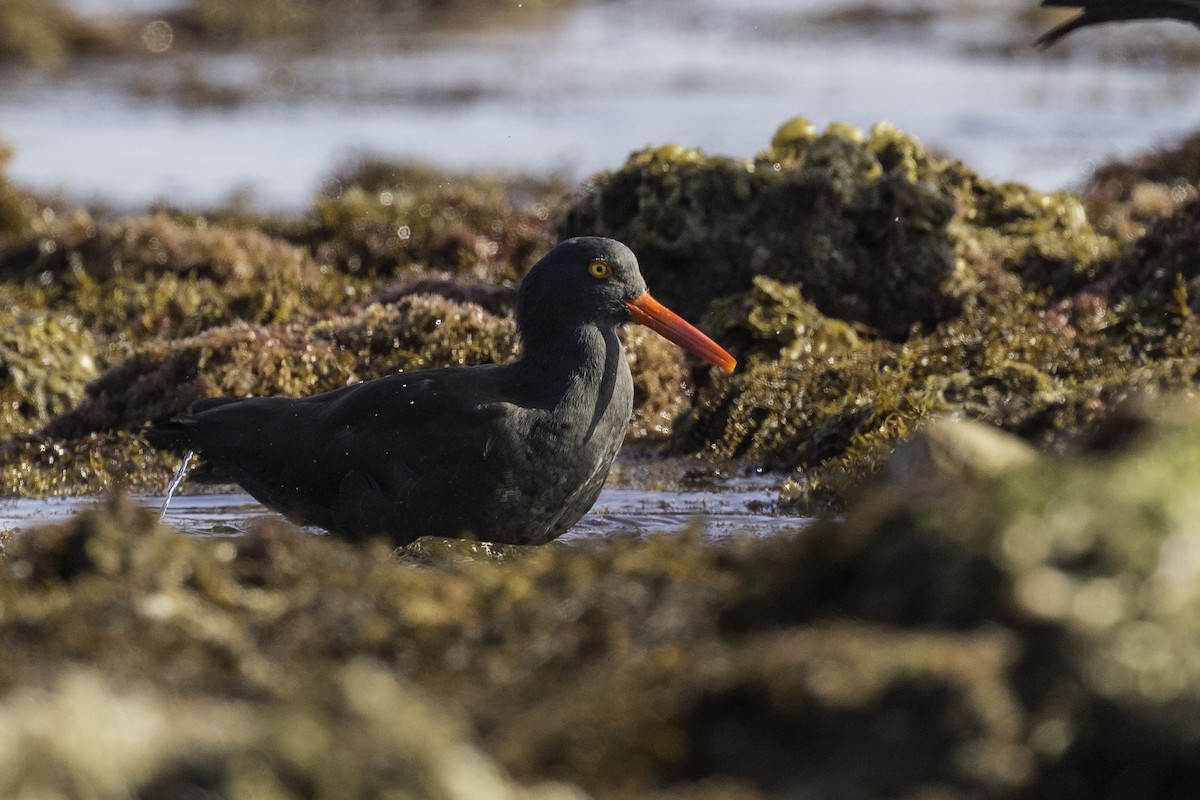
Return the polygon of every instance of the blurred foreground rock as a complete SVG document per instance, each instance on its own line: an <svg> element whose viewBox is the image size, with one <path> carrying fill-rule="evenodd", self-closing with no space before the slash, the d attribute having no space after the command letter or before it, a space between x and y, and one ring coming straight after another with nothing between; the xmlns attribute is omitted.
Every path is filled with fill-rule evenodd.
<svg viewBox="0 0 1200 800"><path fill-rule="evenodd" d="M384 544L359 548L271 523L242 538L196 539L161 528L152 513L118 500L62 525L30 531L10 541L0 569L0 729L16 746L0 762L0 787L70 797L179 796L194 789L231 797L368 797L392 790L414 797L610 797L711 798L878 797L1143 799L1188 797L1200 772L1200 401L1193 397L1129 405L1066 455L1034 457L1001 434L946 421L929 427L843 517L775 538L714 542L695 532L498 552L423 540L394 558ZM119 737L97 718L124 719ZM504 775L526 785L557 784L518 791Z"/></svg>

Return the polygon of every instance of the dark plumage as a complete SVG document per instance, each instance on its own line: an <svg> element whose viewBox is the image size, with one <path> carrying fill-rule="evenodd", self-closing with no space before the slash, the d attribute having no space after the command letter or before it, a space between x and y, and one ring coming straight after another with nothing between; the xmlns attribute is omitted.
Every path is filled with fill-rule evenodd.
<svg viewBox="0 0 1200 800"><path fill-rule="evenodd" d="M1037 39L1035 44L1042 47L1049 47L1069 33L1083 27L1117 21L1169 19L1191 22L1200 27L1200 0L1043 0L1042 7L1077 7L1083 9L1079 15L1055 27Z"/></svg>
<svg viewBox="0 0 1200 800"><path fill-rule="evenodd" d="M195 402L192 414L149 428L145 436L157 448L183 452L192 449L234 478L251 496L295 520L352 538L384 533L400 544L428 534L527 544L545 542L563 533L593 506L624 436L632 411L633 383L615 328L629 319L646 324L700 357L731 371L735 361L712 341L649 298L634 254L620 242L585 236L560 243L531 269L517 293L516 316L523 354L515 363L401 373L307 398L216 398Z"/></svg>

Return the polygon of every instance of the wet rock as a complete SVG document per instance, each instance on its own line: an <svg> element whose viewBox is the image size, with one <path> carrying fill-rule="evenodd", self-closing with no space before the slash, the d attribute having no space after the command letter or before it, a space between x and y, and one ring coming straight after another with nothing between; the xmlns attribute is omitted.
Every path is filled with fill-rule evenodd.
<svg viewBox="0 0 1200 800"><path fill-rule="evenodd" d="M408 545L397 549L392 555L400 562L417 566L446 566L459 563L480 562L491 562L498 563L522 557L530 552L529 546L499 544L479 541L438 537L422 537Z"/></svg>

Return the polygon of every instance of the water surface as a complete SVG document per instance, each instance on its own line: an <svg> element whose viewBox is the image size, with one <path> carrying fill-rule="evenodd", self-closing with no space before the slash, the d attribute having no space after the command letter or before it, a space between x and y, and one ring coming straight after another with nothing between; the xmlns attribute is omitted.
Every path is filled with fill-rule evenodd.
<svg viewBox="0 0 1200 800"><path fill-rule="evenodd" d="M668 483L645 476L663 469L626 468L606 487L593 510L562 537L562 541L579 541L614 536L642 536L699 527L709 538L721 539L736 535L765 536L793 532L807 525L811 520L779 513L776 506L778 476L759 476L705 481L703 485L690 488L673 479ZM214 493L175 495L163 522L183 532L203 536L234 536L246 533L259 518L280 517L240 490ZM64 521L97 502L96 498L0 499L0 529L24 530L39 525ZM135 495L135 500L156 511L162 503L162 495Z"/></svg>
<svg viewBox="0 0 1200 800"><path fill-rule="evenodd" d="M0 138L14 147L11 175L34 188L63 188L75 196L101 195L134 207L158 198L175 205L215 203L242 189L267 207L302 208L333 165L356 150L427 161L448 167L563 172L574 179L622 163L630 151L651 143L675 142L747 158L766 145L778 123L802 113L820 125L839 119L865 128L885 118L995 179L1026 181L1043 190L1079 184L1099 161L1171 141L1200 127L1200 81L1195 67L1174 66L1167 60L1131 64L1086 58L1091 49L1123 36L1157 38L1196 36L1192 27L1168 23L1105 27L1076 34L1071 45L1084 57L1063 61L1060 50L1040 54L1028 43L1037 30L1017 25L1011 0L934 4L939 14L928 24L827 25L815 22L814 14L848 5L830 0L685 0L619 0L576 4L553 14L515 7L500 24L420 33L392 31L351 46L302 55L258 52L93 65L59 76L9 71L0 77ZM225 108L186 109L154 92L179 80L181 72L248 98ZM104 0L103 8L123 7L121 0ZM148 0L125 0L144 10Z"/></svg>

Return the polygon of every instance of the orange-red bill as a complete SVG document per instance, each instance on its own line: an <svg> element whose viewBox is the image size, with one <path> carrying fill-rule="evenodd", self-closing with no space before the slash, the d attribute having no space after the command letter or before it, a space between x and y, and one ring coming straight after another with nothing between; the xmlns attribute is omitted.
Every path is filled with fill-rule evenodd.
<svg viewBox="0 0 1200 800"><path fill-rule="evenodd" d="M632 320L647 327L696 356L731 373L737 362L733 357L703 333L657 301L647 292L626 304L632 312Z"/></svg>

